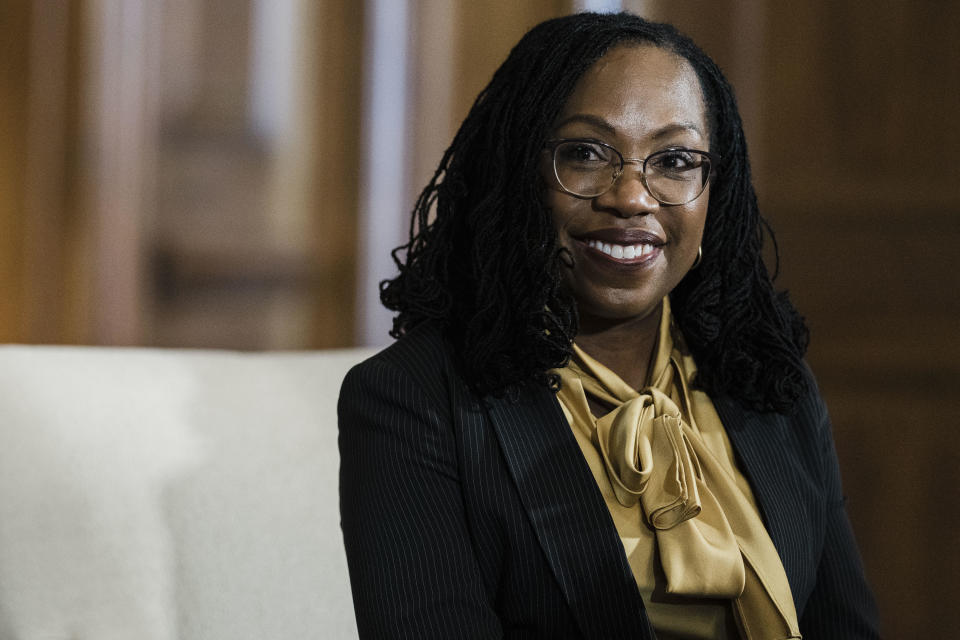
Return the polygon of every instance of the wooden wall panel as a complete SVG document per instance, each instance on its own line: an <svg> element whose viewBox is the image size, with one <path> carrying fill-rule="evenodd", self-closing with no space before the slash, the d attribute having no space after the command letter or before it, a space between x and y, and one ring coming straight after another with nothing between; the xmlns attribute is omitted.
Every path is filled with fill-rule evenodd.
<svg viewBox="0 0 960 640"><path fill-rule="evenodd" d="M960 147L960 128L951 125L960 106L960 91L954 78L960 77L960 60L954 48L960 33L958 7L947 3L872 2L868 13L858 3L821 1L794 4L770 14L764 111L775 116L777 138L769 143L790 150L794 179L771 185L771 197L794 199L808 193L811 179L821 186L820 193L827 199L855 191L862 197L904 203L959 202L960 194L943 180L948 175L960 178L960 170L943 163L914 164L917 151L939 150L946 155ZM836 163L843 163L844 172L836 171Z"/></svg>
<svg viewBox="0 0 960 640"><path fill-rule="evenodd" d="M2 97L0 101L0 127L4 128L0 150L0 225L0 321L2 341L42 343L78 342L90 337L88 270L92 261L86 243L85 223L81 205L81 175L84 164L80 159L81 139L84 129L80 120L81 87L84 76L82 2L63 3L44 0L29 2L5 3L0 8L0 32L2 36Z"/></svg>
<svg viewBox="0 0 960 640"><path fill-rule="evenodd" d="M183 40L182 21L198 16L185 50L167 51L165 85L178 93L162 103L164 128L160 146L158 219L154 235L145 239L154 254L153 330L150 340L153 345L241 348L315 348L349 346L354 340L356 239L363 46L364 4L346 0L299 0L285 7L295 15L292 25L282 18L270 28L256 22L273 9L268 1L235 12L233 0L177 0L167 17L166 29L179 33L167 39L168 46ZM258 128L249 109L256 79L250 77L251 60L263 65L262 50L247 50L258 28L266 38L287 38L270 46L291 47L288 58L266 56L271 65L285 60L294 67L276 73L291 76L291 87L280 81L277 108L280 122ZM192 79L178 79L169 64L192 64Z"/></svg>
<svg viewBox="0 0 960 640"><path fill-rule="evenodd" d="M458 2L456 34L458 40L455 55L458 70L456 92L452 117L457 126L465 117L479 92L488 84L494 72L505 59L512 48L525 32L541 21L569 13L572 4L566 0L532 0L524 2L507 2L503 0L475 0Z"/></svg>
<svg viewBox="0 0 960 640"><path fill-rule="evenodd" d="M320 75L317 100L317 154L313 175L315 179L313 233L318 278L313 290L314 306L312 347L342 347L354 344L355 330L359 192L359 169L362 165L361 156L362 72L364 33L364 12L361 4L345 0L326 0L317 14L317 71Z"/></svg>
<svg viewBox="0 0 960 640"><path fill-rule="evenodd" d="M68 144L68 133L77 129L80 67L78 3L35 2L33 9L33 22L29 33L31 41L29 119L27 128L28 148L25 160L26 172L26 193L23 211L25 229L21 247L26 275L25 293L21 315L24 326L24 340L31 342L61 342L82 331L74 313L76 296L73 287L81 282L68 278L71 241L78 220L71 192L76 185L76 147Z"/></svg>
<svg viewBox="0 0 960 640"><path fill-rule="evenodd" d="M27 144L26 136L27 124L30 16L30 5L24 2L0 2L0 65L0 341L24 340L21 312L25 297L22 240L24 232L25 161Z"/></svg>

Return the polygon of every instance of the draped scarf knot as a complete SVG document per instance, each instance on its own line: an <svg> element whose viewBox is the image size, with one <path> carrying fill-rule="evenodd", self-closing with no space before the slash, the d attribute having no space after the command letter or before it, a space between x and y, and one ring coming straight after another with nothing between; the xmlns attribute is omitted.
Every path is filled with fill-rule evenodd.
<svg viewBox="0 0 960 640"><path fill-rule="evenodd" d="M601 452L617 501L628 507L640 502L646 522L656 530L661 559L669 593L696 594L711 597L735 598L742 593L744 586L744 566L737 541L718 501L706 484L697 449L692 440L695 435L677 403L662 387L674 381L673 361L670 372L659 376L656 384L637 392L624 385L619 388L602 387L575 364L569 369L576 373L585 391L615 406L608 414L596 420L595 443ZM590 358L575 346L578 359Z"/></svg>
<svg viewBox="0 0 960 640"><path fill-rule="evenodd" d="M624 403L597 421L597 436L617 500L625 506L631 506L642 500L645 514L650 525L657 529L669 529L700 514L702 510L697 482L703 478L698 459L693 455L682 426L683 420L682 414L670 398L658 389L653 388Z"/></svg>

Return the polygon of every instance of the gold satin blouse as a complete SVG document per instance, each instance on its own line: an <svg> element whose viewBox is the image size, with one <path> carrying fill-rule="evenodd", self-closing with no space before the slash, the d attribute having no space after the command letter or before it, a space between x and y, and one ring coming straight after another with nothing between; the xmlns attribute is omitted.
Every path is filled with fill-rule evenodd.
<svg viewBox="0 0 960 640"><path fill-rule="evenodd" d="M558 371L563 386L557 396L604 498L621 539L651 621L660 638L740 638L769 640L800 637L792 595L781 561L760 518L750 486L735 464L733 451L722 424L707 394L688 387L697 370L672 319L668 299L664 298L659 334L646 386L638 393L614 373L574 345L574 356L568 366ZM598 419L590 410L587 395L614 409Z"/></svg>

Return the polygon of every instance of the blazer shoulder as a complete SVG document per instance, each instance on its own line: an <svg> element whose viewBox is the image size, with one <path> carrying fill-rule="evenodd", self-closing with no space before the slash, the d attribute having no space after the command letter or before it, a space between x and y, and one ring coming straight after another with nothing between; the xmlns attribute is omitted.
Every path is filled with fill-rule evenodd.
<svg viewBox="0 0 960 640"><path fill-rule="evenodd" d="M380 378L385 375L391 378L401 377L428 393L441 392L451 377L456 377L454 362L455 356L453 347L437 323L427 322L420 325L381 351L351 368L344 379L341 395L358 381L365 381Z"/></svg>
<svg viewBox="0 0 960 640"><path fill-rule="evenodd" d="M820 390L815 376L808 363L804 362L806 392L798 399L793 411L786 415L787 419L793 424L794 428L803 431L808 431L815 440L820 440L828 436L831 429L827 407Z"/></svg>
<svg viewBox="0 0 960 640"><path fill-rule="evenodd" d="M726 395L711 397L711 399L720 412L726 428L738 429L745 425L775 423L790 425L793 430L811 435L822 435L824 428L829 429L829 420L827 408L814 375L808 364L804 362L804 378L805 390L796 400L789 410L782 412L763 412L746 406L732 396Z"/></svg>

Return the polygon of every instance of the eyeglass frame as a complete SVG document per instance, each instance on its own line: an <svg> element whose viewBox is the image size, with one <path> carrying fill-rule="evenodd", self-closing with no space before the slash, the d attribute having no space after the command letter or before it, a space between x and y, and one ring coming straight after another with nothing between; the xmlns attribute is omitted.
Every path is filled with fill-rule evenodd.
<svg viewBox="0 0 960 640"><path fill-rule="evenodd" d="M627 164L640 164L640 180L646 190L661 206L681 206L692 202L701 196L705 190L707 185L715 174L722 158L719 154L686 147L671 147L654 152L643 158L625 158L617 148L610 144L592 138L558 138L545 141L544 147L550 149L553 172L558 184L563 191L577 198L590 199L599 197L609 192L624 173L624 169ZM598 194L587 196L576 193L565 187L558 173L556 157L557 148L562 144L571 142L580 142L600 145L613 151L620 160L619 167L615 170L615 174L608 187ZM696 196L682 203L672 203L663 201L653 193L647 183L646 166L648 161L652 158L666 153L680 151L694 152L705 156L709 162L708 174Z"/></svg>

